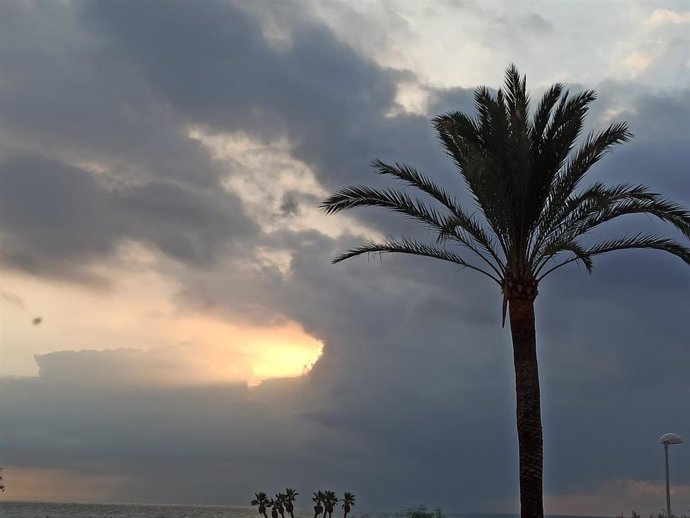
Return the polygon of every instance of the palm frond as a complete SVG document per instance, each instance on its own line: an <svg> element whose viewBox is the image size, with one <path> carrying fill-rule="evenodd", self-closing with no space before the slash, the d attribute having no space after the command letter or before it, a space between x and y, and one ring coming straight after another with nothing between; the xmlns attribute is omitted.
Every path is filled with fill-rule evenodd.
<svg viewBox="0 0 690 518"><path fill-rule="evenodd" d="M405 215L424 224L438 235L440 240L451 237L468 248L500 276L500 261L490 239L476 222L472 221L450 198L444 200L456 211L450 216L442 215L439 211L409 196L405 193L392 189L378 189L362 186L355 186L339 190L322 203L322 207L328 214L359 206L383 207ZM395 172L405 175L410 181L415 181L415 175L410 171L406 172L402 169L392 170L388 174ZM422 183L424 190L434 191L434 185L430 183ZM479 249L484 249L494 256L494 261Z"/></svg>
<svg viewBox="0 0 690 518"><path fill-rule="evenodd" d="M582 129L589 105L596 99L596 93L592 90L585 90L572 96L567 92L562 96L554 111L553 116L545 131L545 148L556 162L561 162L567 157Z"/></svg>
<svg viewBox="0 0 690 518"><path fill-rule="evenodd" d="M336 263L359 256L363 255L395 253L428 257L454 263L467 268L474 270L491 278L500 285L501 282L499 278L477 266L468 262L458 254L447 249L419 242L413 239L404 237L398 239L388 238L381 242L372 242L366 243L351 249L333 259L332 263Z"/></svg>
<svg viewBox="0 0 690 518"><path fill-rule="evenodd" d="M379 174L384 175L389 175L401 180L427 194L443 205L449 210L454 213L463 213L462 208L458 205L457 201L426 176L414 168L403 164L396 163L392 165L385 163L380 160L373 160L372 165Z"/></svg>
<svg viewBox="0 0 690 518"><path fill-rule="evenodd" d="M633 190L640 194L620 198L616 201L588 211L586 206L581 212L573 211L570 217L566 219L562 228L562 233L575 237L584 235L602 224L625 215L640 214L652 215L660 220L671 224L687 237L690 238L690 212L679 205L639 187Z"/></svg>
<svg viewBox="0 0 690 518"><path fill-rule="evenodd" d="M551 233L552 237L543 244L534 254L534 262L540 262L535 269L536 274L543 269L547 261L554 257L553 251L558 248L558 244L564 242L572 242L577 238L584 236L602 224L625 215L640 214L648 214L673 225L682 232L685 236L690 238L690 213L681 206L664 199L642 186L629 186L621 185L607 189L595 186L589 191L596 194L591 198L583 198L585 201L570 211L569 215L562 224Z"/></svg>
<svg viewBox="0 0 690 518"><path fill-rule="evenodd" d="M475 203L494 232L503 251L507 255L510 248L508 218L504 209L500 202L509 190L508 180L500 173L503 162L499 155L501 141L505 135L505 115L487 90L478 89L475 95L479 113L476 121L459 112L440 115L433 119L434 126L438 133L440 140L448 155L454 162L474 199ZM494 115L501 118L503 122L496 124L491 121Z"/></svg>
<svg viewBox="0 0 690 518"><path fill-rule="evenodd" d="M652 249L661 250L672 254L683 260L686 264L690 265L690 248L677 242L672 239L657 235L647 234L638 234L604 241L587 249L587 253L591 255L598 255L613 251L631 249Z"/></svg>
<svg viewBox="0 0 690 518"><path fill-rule="evenodd" d="M560 83L556 83L549 88L543 95L536 109L533 119L531 130L533 146L533 152L535 155L540 152L545 130L551 119L552 111L562 94L564 86Z"/></svg>
<svg viewBox="0 0 690 518"><path fill-rule="evenodd" d="M527 128L530 99L526 89L526 76L521 76L516 66L512 63L507 69L505 75L505 99L507 110L511 118L511 124L512 128L523 127Z"/></svg>
<svg viewBox="0 0 690 518"><path fill-rule="evenodd" d="M436 209L432 208L402 192L392 189L380 189L363 186L353 186L341 189L332 195L321 204L321 208L328 214L332 214L348 209L363 206L387 208L421 222L440 232L444 227L445 219Z"/></svg>
<svg viewBox="0 0 690 518"><path fill-rule="evenodd" d="M437 243L441 243L449 239L453 239L458 242L465 245L486 262L501 277L505 269L504 263L496 247L495 242L481 226L480 224L471 217L463 213L464 214L455 214L446 219L445 226L438 236ZM482 252L475 247L475 243L494 260L489 260ZM470 240L470 236L472 241L471 245L466 242Z"/></svg>
<svg viewBox="0 0 690 518"><path fill-rule="evenodd" d="M646 214L654 216L660 220L671 224L684 234L686 238L690 238L690 212L680 205L657 196L653 199L640 199L626 200L619 203L592 216L583 222L575 229L581 235L602 224L624 215L637 214Z"/></svg>
<svg viewBox="0 0 690 518"><path fill-rule="evenodd" d="M540 258L541 262L535 269L535 274L538 274L545 265L552 259L562 252L572 252L571 262L579 261L583 264L587 271L591 273L593 268L593 264L591 258L591 254L574 240L563 239L559 241L555 241L546 248L544 249L543 254Z"/></svg>
<svg viewBox="0 0 690 518"><path fill-rule="evenodd" d="M372 164L379 174L393 176L418 189L430 196L449 210L453 214L446 221L443 229L439 236L440 238L453 237L462 243L473 248L474 243L478 244L482 249L490 254L496 262L496 266L500 269L502 263L494 241L488 234L485 229L460 206L457 201L426 176L415 169L406 165L397 163L393 165L388 164L376 159ZM462 234L458 233L457 229L462 230ZM480 255L477 251L473 250Z"/></svg>
<svg viewBox="0 0 690 518"><path fill-rule="evenodd" d="M686 264L690 265L690 248L677 242L672 239L650 234L634 234L604 241L585 249L584 253L590 256L598 255L614 251L633 249L651 249L660 250L669 253L683 260ZM541 281L545 277L554 271L576 260L576 256L571 258L556 265L539 276L538 281Z"/></svg>
<svg viewBox="0 0 690 518"><path fill-rule="evenodd" d="M597 134L590 134L575 154L563 168L561 172L555 177L545 201L545 207L541 216L537 221L537 234L542 235L549 230L556 224L560 223L567 213L565 205L566 200L572 195L582 179L592 166L598 162L614 145L628 141L633 136L628 130L627 124L623 122L611 125L605 130Z"/></svg>
<svg viewBox="0 0 690 518"><path fill-rule="evenodd" d="M595 92L587 90L571 97L568 91L561 94L559 98L554 97L556 93L562 92L562 88L557 88L546 93L551 97L545 100L546 105L540 108L546 113L536 113L531 134L531 155L535 177L530 190L533 197L533 205L541 212L549 194L550 187L574 147L583 126L589 105L596 97ZM535 214L532 221L536 223L539 214Z"/></svg>
<svg viewBox="0 0 690 518"><path fill-rule="evenodd" d="M552 228L545 228L541 234L535 234L530 254L530 263L534 263L535 258L544 253L543 247L548 247L553 240L562 241L564 234L568 234L571 240L582 233L573 231L577 226L582 224L590 218L598 216L603 212L623 202L651 202L657 199L658 195L642 185L621 184L612 186L607 186L601 183L597 182L578 195L571 195L565 202L562 209L563 216L561 221L553 224Z"/></svg>

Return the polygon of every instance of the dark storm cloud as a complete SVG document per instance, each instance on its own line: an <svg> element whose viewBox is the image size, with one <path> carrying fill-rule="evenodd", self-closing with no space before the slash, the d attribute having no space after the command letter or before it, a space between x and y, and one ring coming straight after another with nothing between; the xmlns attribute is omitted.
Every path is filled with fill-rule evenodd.
<svg viewBox="0 0 690 518"><path fill-rule="evenodd" d="M126 56L113 51L101 35L89 30L89 26L78 22L75 4L28 2L5 2L2 6L0 41L0 69L4 77L0 89L0 133L4 150L22 150L52 157L61 161L93 163L102 168L116 181L142 181L155 177L202 186L218 186L218 172L207 154L198 143L187 138L187 130L175 116L173 111L129 62Z"/></svg>
<svg viewBox="0 0 690 518"><path fill-rule="evenodd" d="M405 161L435 173L445 185L460 187L424 116L389 116L399 81L413 76L379 68L342 44L325 28L305 20L282 44L262 36L261 7L253 14L226 2L148 2L25 4L5 8L1 67L8 79L0 84L3 149L2 225L10 246L2 251L13 265L67 268L77 258L108 255L120 238L141 239L190 264L178 301L203 310L264 321L292 318L326 343L325 354L307 379L274 381L251 391L242 386L168 389L145 387L124 390L123 383L89 383L89 391L64 381L82 371L107 369L102 356L81 352L42 358L40 379L4 380L0 410L9 425L1 430L8 464L84 469L85 464L130 475L132 482L118 497L127 500L242 502L255 491L293 484L304 494L320 486L354 490L364 506L398 508L424 501L460 510L490 510L495 500L514 494L516 471L511 354L507 330L500 329L500 292L483 278L447 265L406 258L365 259L333 267L331 257L361 240L348 234L334 239L315 231L260 233L244 214L238 199L218 189L223 172L186 133L190 124L221 132L241 132L264 141L287 136L294 157L307 163L327 189L358 182L376 183L368 165L372 158ZM690 278L676 258L624 251L599 263L592 277L572 267L543 285L538 308L544 391L548 481L553 492L587 491L595 482L627 477L658 481L655 439L665 430L687 430L687 341L684 336ZM637 139L605 159L595 175L601 179L643 181L688 201L687 93L643 95L625 84L614 86L629 99L619 118L629 118ZM292 254L289 276L272 267L250 270L217 267L212 260L219 246L240 236ZM472 108L471 92L462 89L431 91L432 112ZM406 221L372 211L357 214L369 226L396 232L410 228ZM282 202L286 216L316 199L287 192ZM601 97L600 114L617 99ZM678 472L678 483L689 483L690 473ZM87 171L91 161L106 171Z"/></svg>
<svg viewBox="0 0 690 518"><path fill-rule="evenodd" d="M632 143L623 147L619 153L623 156L620 163L614 160L607 160L602 163L602 174L616 181L641 182L647 183L653 188L678 201L690 204L690 148L687 143L690 132L690 88L658 93L639 92L629 97L624 95L628 85L612 82L605 82L600 86L602 106L613 105L622 110L616 115L616 119L627 120L635 136ZM624 97L622 101L615 97L622 91Z"/></svg>
<svg viewBox="0 0 690 518"><path fill-rule="evenodd" d="M126 477L129 482L115 498L188 502L242 502L257 489L277 489L287 484L296 486L304 494L321 485L358 492L361 505L371 507L415 504L419 496L402 497L400 488L412 483L436 502L455 485L456 480L428 478L429 461L435 464L434 472L447 472L460 460L474 465L486 455L472 446L472 439L480 434L501 444L491 455L507 455L510 417L504 412L489 412L471 424L461 424L474 414L473 406L486 396L486 390L465 390L465 404L446 414L435 412L433 394L409 388L409 381L384 376L379 390L364 394L343 393L341 397L323 396L331 383L317 376L299 380L275 380L251 391L240 385L176 388L142 384L136 368L133 372L117 369L118 364L130 361L132 350L106 352L53 353L42 357L40 378L0 381L4 397L0 405L5 421L0 437L6 448L3 462L9 465L55 467L82 472L98 471ZM454 493L477 505L490 493L479 479ZM387 394L402 388L401 399L392 401ZM438 440L448 445L441 450L433 446ZM421 380L432 381L430 374L421 372ZM103 362L104 355L117 361ZM496 483L511 476L498 477ZM351 380L356 385L361 377Z"/></svg>
<svg viewBox="0 0 690 518"><path fill-rule="evenodd" d="M162 387L210 384L222 379L224 383L231 381L239 382L250 378L253 374L249 359L243 355L234 351L223 351L223 366L219 369L212 360L217 358L217 352L209 348L190 343L184 343L173 346L166 346L145 350L123 348L105 350L61 351L35 356L40 378L48 383L58 384L79 385L83 387L102 384L128 386Z"/></svg>
<svg viewBox="0 0 690 518"><path fill-rule="evenodd" d="M286 134L294 144L294 155L320 171L320 181L332 187L358 177L371 177L369 163L373 155L393 157L401 146L411 150L410 156L423 156L433 140L422 117L403 117L392 120L384 116L393 103L398 72L383 70L336 41L327 29L311 24L299 29L285 48L276 48L263 38L259 23L247 13L225 2L140 3L77 3L59 8L30 3L5 5L1 65L6 80L0 89L0 132L5 153L27 152L45 155L75 171L93 164L111 184L140 185L110 213L96 201L105 192L77 202L83 224L72 226L62 245L56 232L48 242L57 247L55 258L46 254L48 245L24 236L37 248L35 256L25 247L7 252L12 265L45 269L47 260L56 259L50 269L74 277L78 274L60 259L72 249L73 255L110 252L122 223L118 221L131 205L145 216L136 220L137 233L152 237L161 250L175 257L197 262L208 260L221 235L234 230L245 236L252 226L243 213L240 201L234 195L215 196L224 207L212 209L229 217L224 229L182 217L168 218L171 210L198 204L200 189L217 189L222 174L197 143L186 138L186 126L196 124L228 132L241 131L265 140ZM60 195L74 196L62 188L47 204L61 204ZM80 175L85 184L76 189L95 189L95 182ZM155 200L172 195L170 206ZM425 154L438 164L435 154ZM160 180L177 184L161 186ZM170 15L161 18L161 8Z"/></svg>
<svg viewBox="0 0 690 518"><path fill-rule="evenodd" d="M105 259L122 239L143 240L181 261L199 264L210 262L220 247L256 233L255 224L245 215L240 199L220 188L221 171L196 140L189 140L185 126L123 57L111 51L103 40L75 22L72 5L29 3L3 3L0 49L0 69L4 77L0 87L0 152L3 240L2 255L6 264L36 273L94 280L76 259Z"/></svg>
<svg viewBox="0 0 690 518"><path fill-rule="evenodd" d="M128 2L92 3L84 11L85 19L109 36L112 52L124 55L136 63L157 92L190 122L227 132L243 131L263 140L287 135L293 147L293 155L319 171L319 180L331 187L369 176L369 163L375 155L384 158L399 157L399 149L407 149L409 155L436 164L440 163L430 144L435 137L428 131L429 123L425 118L416 116L390 118L385 115L394 106L398 80L415 78L412 74L383 69L339 42L327 28L306 21L291 34L288 42L270 43L263 37L260 22L238 7L225 2L205 2L200 5L182 1L136 3L137 18L131 18L132 4ZM170 16L159 16L163 8Z"/></svg>
<svg viewBox="0 0 690 518"><path fill-rule="evenodd" d="M0 213L5 233L10 236L3 238L2 260L15 267L37 273L68 269L69 260L88 254L104 254L109 251L118 232L116 223L100 217L107 194L88 173L39 157L22 156L5 159L0 165Z"/></svg>
<svg viewBox="0 0 690 518"><path fill-rule="evenodd" d="M12 155L0 161L0 215L5 234L0 258L11 266L40 275L82 276L85 265L78 261L107 257L123 239L137 239L156 246L171 257L200 265L211 261L219 246L234 238L248 236L255 228L233 204L234 198L221 191L197 190L165 182L153 182L138 186L109 188L92 173L35 155Z"/></svg>

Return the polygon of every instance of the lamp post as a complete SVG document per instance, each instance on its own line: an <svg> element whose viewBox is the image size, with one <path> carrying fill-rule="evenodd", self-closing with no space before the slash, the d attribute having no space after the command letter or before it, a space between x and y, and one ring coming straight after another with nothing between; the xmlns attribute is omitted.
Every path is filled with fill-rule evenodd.
<svg viewBox="0 0 690 518"><path fill-rule="evenodd" d="M670 490L669 473L668 452L668 448L669 444L679 444L683 442L681 437L676 434L672 433L666 433L659 438L659 443L664 445L665 455L666 488L667 510L667 518L671 518Z"/></svg>

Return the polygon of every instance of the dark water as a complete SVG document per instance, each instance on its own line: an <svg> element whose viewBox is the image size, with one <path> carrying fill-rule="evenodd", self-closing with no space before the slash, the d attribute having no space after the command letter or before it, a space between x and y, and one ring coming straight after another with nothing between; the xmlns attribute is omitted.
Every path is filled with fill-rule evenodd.
<svg viewBox="0 0 690 518"><path fill-rule="evenodd" d="M119 504L80 504L17 502L0 502L0 518L259 518L255 508L235 506L203 506ZM444 518L517 518L517 515L501 514L462 514L444 513ZM396 513L356 513L349 516L353 518L396 518ZM312 513L304 511L296 511L296 518L311 518ZM553 515L548 518L594 518L572 516L566 517Z"/></svg>
<svg viewBox="0 0 690 518"><path fill-rule="evenodd" d="M47 503L7 502L0 502L0 518L161 518L258 518L255 509L242 507L185 506L119 504L69 504Z"/></svg>

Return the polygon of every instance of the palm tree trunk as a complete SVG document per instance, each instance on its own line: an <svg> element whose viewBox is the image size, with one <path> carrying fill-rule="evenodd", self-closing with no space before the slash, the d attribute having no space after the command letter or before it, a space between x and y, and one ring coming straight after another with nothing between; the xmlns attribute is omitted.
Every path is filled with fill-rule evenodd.
<svg viewBox="0 0 690 518"><path fill-rule="evenodd" d="M515 374L516 378L517 426L519 445L520 493L521 518L543 518L543 450L542 427L540 411L540 394L536 344L534 305L534 297L515 296L509 298L509 308L510 322L513 345Z"/></svg>

